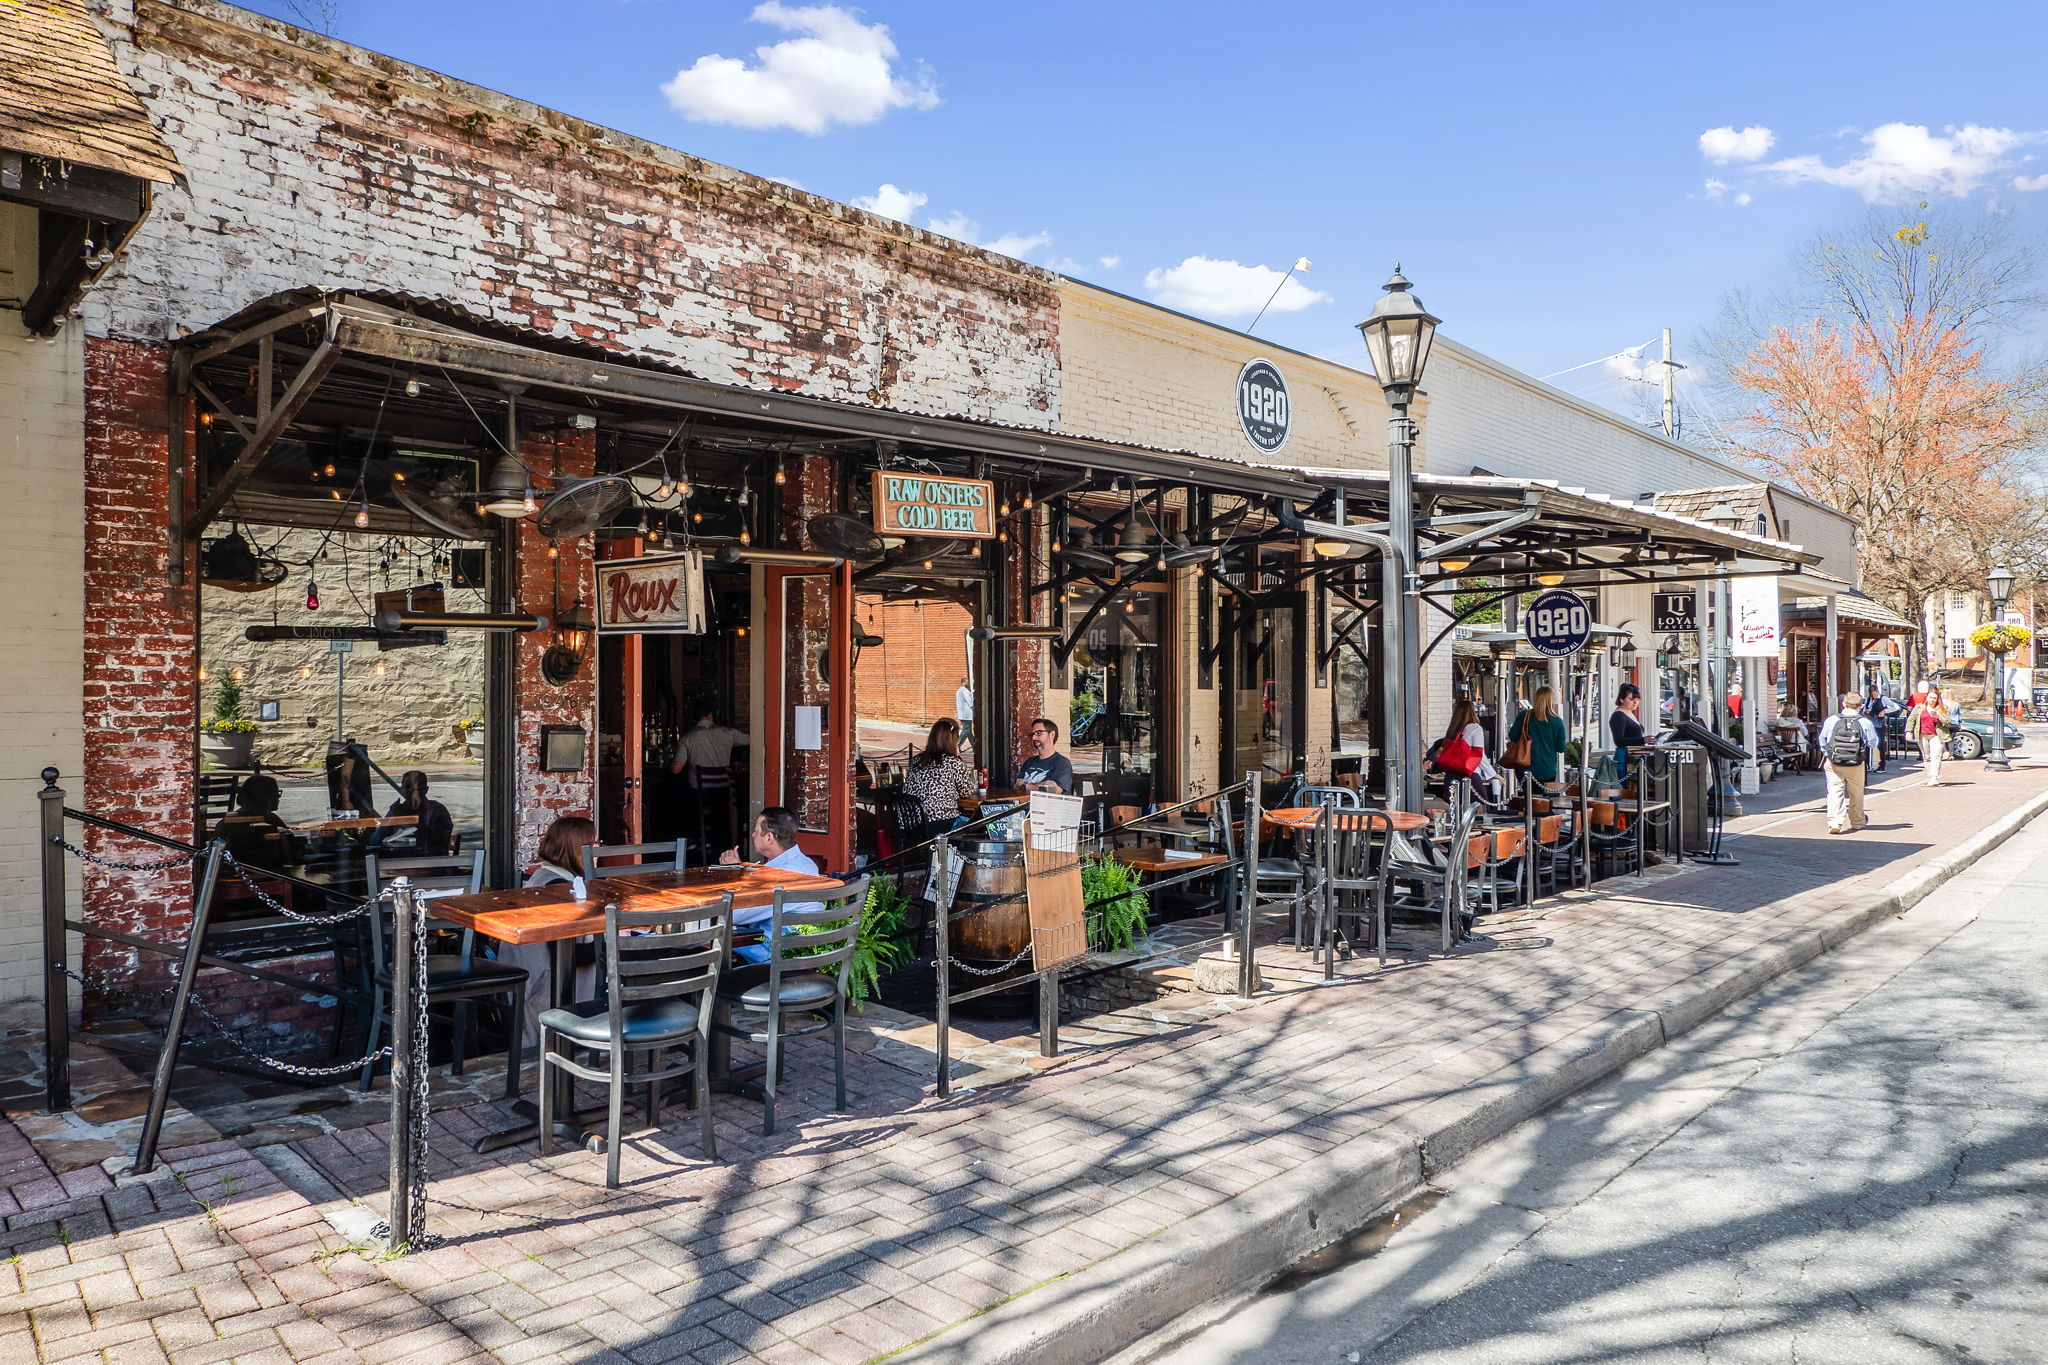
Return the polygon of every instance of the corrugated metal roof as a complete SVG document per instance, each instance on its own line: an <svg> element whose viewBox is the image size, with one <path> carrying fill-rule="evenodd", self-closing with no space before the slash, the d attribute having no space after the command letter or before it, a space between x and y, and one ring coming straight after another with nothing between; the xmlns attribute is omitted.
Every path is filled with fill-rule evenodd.
<svg viewBox="0 0 2048 1365"><path fill-rule="evenodd" d="M110 48L80 0L5 0L0 6L0 106L0 148L160 182L171 182L179 170L178 162L115 65Z"/></svg>

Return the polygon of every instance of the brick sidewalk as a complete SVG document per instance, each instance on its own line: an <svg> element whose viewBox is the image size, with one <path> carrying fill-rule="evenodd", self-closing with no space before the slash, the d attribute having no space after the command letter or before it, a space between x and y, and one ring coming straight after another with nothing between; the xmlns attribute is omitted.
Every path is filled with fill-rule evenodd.
<svg viewBox="0 0 2048 1365"><path fill-rule="evenodd" d="M463 1361L870 1361L1103 1258L1434 1098L1477 1084L1541 1047L1814 919L1853 892L1884 884L2048 787L2048 764L1995 778L1956 763L1957 785L1934 791L1896 779L1872 803L1868 832L1830 838L1818 814L1819 777L1782 778L1771 810L1731 825L1740 868L1677 872L1499 917L1453 958L1347 963L1334 986L1281 993L1209 1023L1102 1049L1034 1078L940 1103L898 1068L854 1058L850 1115L822 1114L831 1089L814 1047L799 1050L783 1133L761 1138L756 1105L718 1100L722 1165L699 1161L688 1114L670 1110L662 1132L628 1140L621 1192L604 1191L602 1158L577 1150L538 1159L530 1146L478 1158L464 1142L491 1113L465 1108L438 1114L431 1223L446 1243L404 1260L374 1261L350 1251L322 1216L321 1182L381 1208L386 1156L381 1126L264 1149L294 1188L240 1144L211 1142L168 1151L172 1177L114 1185L95 1167L55 1176L11 1127L0 1123L0 1210L8 1213L0 1270L0 1359L381 1361L428 1353L437 1365Z"/></svg>

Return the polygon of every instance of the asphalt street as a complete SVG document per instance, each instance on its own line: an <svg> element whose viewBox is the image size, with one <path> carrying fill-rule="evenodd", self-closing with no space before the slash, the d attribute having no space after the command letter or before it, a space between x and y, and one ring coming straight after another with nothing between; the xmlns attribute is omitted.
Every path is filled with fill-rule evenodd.
<svg viewBox="0 0 2048 1365"><path fill-rule="evenodd" d="M1565 1362L1795 1362L1801 1365L2048 1361L2048 936L2048 819L2038 821L1915 908L1481 1152L1451 1173L1441 1199L1334 1269L1238 1305L1211 1322L1118 1358L1180 1365L1396 1362L1432 1365L1561 1365Z"/></svg>

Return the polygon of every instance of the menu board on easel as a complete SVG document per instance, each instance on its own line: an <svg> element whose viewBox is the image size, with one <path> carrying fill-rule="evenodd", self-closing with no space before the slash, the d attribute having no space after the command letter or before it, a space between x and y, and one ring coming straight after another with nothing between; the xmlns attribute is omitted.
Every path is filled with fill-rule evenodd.
<svg viewBox="0 0 2048 1365"><path fill-rule="evenodd" d="M1082 957L1087 951L1084 895L1081 876L1079 846L1082 800L1078 797L1033 792L1025 832L1025 851L1027 904L1032 933L1033 971L1043 971Z"/></svg>

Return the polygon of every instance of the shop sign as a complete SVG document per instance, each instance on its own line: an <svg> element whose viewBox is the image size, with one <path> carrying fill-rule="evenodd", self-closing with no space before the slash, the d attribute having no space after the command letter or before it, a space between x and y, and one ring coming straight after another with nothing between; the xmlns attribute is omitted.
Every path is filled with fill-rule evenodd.
<svg viewBox="0 0 2048 1365"><path fill-rule="evenodd" d="M1653 631L1659 633L1692 632L1698 629L1696 613L1696 593L1691 590L1653 593Z"/></svg>
<svg viewBox="0 0 2048 1365"><path fill-rule="evenodd" d="M1584 598L1569 590L1557 589L1543 592L1532 601L1525 615L1525 637L1531 648L1541 655L1556 658L1568 657L1582 649L1589 638L1592 624L1591 612Z"/></svg>
<svg viewBox="0 0 2048 1365"><path fill-rule="evenodd" d="M1237 385L1237 409L1244 435L1253 447L1265 454L1277 453L1285 444L1289 435L1291 415L1289 395L1283 378L1275 365L1265 359L1254 359L1245 364L1239 375Z"/></svg>
<svg viewBox="0 0 2048 1365"><path fill-rule="evenodd" d="M995 535L993 483L986 480L928 477L916 474L876 471L873 477L873 524L876 531L884 536L987 538Z"/></svg>
<svg viewBox="0 0 2048 1365"><path fill-rule="evenodd" d="M1779 620L1780 610L1777 579L1768 575L1730 579L1730 652L1733 657L1776 657L1780 650Z"/></svg>
<svg viewBox="0 0 2048 1365"><path fill-rule="evenodd" d="M688 551L684 553L597 562L598 583L597 629L600 634L703 634L706 629L706 606L702 552Z"/></svg>

